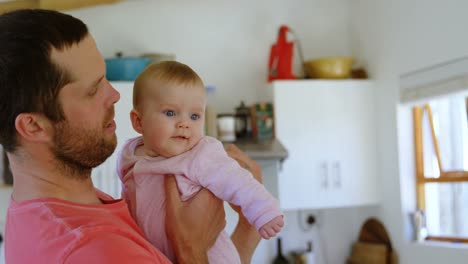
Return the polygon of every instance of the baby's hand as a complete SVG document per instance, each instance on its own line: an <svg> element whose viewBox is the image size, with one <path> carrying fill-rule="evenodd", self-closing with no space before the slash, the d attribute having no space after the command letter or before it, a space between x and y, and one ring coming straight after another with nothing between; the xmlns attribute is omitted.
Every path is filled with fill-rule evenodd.
<svg viewBox="0 0 468 264"><path fill-rule="evenodd" d="M273 237L276 236L284 225L284 221L282 216L277 216L279 217L276 217L267 223L262 226L259 230L260 235L265 239L269 240L268 239Z"/></svg>

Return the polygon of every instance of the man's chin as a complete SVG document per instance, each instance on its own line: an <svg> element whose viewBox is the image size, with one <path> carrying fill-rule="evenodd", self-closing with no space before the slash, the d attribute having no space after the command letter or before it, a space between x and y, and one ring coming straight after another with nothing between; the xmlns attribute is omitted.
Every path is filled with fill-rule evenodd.
<svg viewBox="0 0 468 264"><path fill-rule="evenodd" d="M114 151L117 146L117 137L116 133L113 133L106 141L106 143L110 146L112 146L113 150L112 152L114 152Z"/></svg>
<svg viewBox="0 0 468 264"><path fill-rule="evenodd" d="M102 147L104 150L103 156L103 160L98 164L93 167L94 168L100 165L106 161L114 152L117 146L117 138L115 134L108 140L107 139L105 143Z"/></svg>

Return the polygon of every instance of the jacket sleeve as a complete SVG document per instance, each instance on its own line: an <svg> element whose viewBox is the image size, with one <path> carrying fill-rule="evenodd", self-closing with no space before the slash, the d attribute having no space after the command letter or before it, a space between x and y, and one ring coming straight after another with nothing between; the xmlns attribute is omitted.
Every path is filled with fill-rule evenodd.
<svg viewBox="0 0 468 264"><path fill-rule="evenodd" d="M205 141L196 153L197 162L194 163L192 172L199 184L208 189L218 197L223 200L241 207L244 215L252 225L258 229L273 218L282 214L279 208L277 200L269 193L263 185L256 180L250 172L240 166L234 159L230 158L219 141L213 139L209 141Z"/></svg>

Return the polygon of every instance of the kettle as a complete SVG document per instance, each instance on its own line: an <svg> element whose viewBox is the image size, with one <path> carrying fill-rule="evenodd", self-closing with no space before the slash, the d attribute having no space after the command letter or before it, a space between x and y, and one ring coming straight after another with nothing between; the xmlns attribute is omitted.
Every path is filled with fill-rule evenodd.
<svg viewBox="0 0 468 264"><path fill-rule="evenodd" d="M298 79L292 72L293 66L294 46L294 42L287 41L287 32L294 34L294 33L287 25L282 25L279 30L276 44L271 45L270 54L268 68L268 81L270 82L277 79ZM298 49L302 67L304 67L304 61L300 44L296 36L295 41L297 45Z"/></svg>

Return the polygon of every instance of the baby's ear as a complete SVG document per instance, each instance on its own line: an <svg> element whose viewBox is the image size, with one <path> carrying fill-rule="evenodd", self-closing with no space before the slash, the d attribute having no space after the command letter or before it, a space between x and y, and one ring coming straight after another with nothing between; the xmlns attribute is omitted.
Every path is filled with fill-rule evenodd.
<svg viewBox="0 0 468 264"><path fill-rule="evenodd" d="M140 113L137 110L133 109L132 110L130 113L130 117L132 124L133 128L137 133L142 134L143 130L142 126L141 117Z"/></svg>

